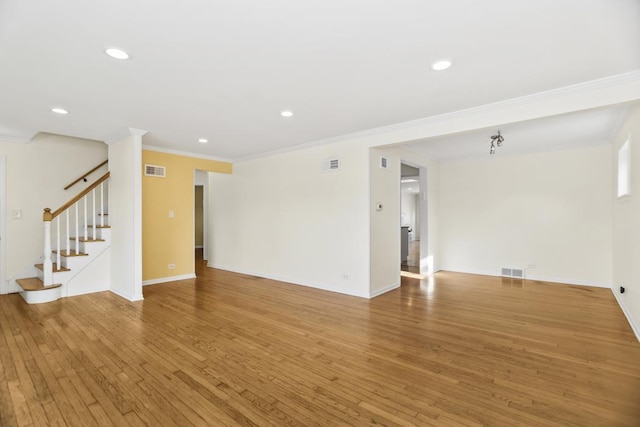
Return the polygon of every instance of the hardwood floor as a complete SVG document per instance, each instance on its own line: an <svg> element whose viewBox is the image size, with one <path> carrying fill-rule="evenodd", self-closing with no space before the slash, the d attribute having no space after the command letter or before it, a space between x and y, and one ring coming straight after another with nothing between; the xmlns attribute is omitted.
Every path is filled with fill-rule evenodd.
<svg viewBox="0 0 640 427"><path fill-rule="evenodd" d="M27 306L18 295L0 296L0 426L58 425L177 426L268 426L388 425L393 426L517 426L640 426L640 346L608 289L569 286L442 272L429 280L403 279L402 287L371 301L202 267L199 263L197 279L144 287L145 301L132 303L108 292L70 298L43 305Z"/></svg>

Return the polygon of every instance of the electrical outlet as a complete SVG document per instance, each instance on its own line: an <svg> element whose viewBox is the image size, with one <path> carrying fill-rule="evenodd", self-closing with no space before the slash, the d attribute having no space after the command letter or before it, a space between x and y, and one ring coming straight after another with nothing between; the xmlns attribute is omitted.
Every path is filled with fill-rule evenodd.
<svg viewBox="0 0 640 427"><path fill-rule="evenodd" d="M345 273L345 274L342 275L342 278L345 280L349 280L349 275Z"/></svg>
<svg viewBox="0 0 640 427"><path fill-rule="evenodd" d="M527 265L527 268L530 269L534 269L538 266L534 263L531 263Z"/></svg>
<svg viewBox="0 0 640 427"><path fill-rule="evenodd" d="M173 264L168 264L168 269L175 269L176 267L176 265L172 263Z"/></svg>

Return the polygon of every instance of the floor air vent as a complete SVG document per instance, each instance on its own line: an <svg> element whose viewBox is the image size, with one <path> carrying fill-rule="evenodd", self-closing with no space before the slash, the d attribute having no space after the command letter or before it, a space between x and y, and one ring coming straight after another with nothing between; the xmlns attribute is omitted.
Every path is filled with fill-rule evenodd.
<svg viewBox="0 0 640 427"><path fill-rule="evenodd" d="M524 279L524 269L520 268L502 268L501 271L501 276L515 278Z"/></svg>

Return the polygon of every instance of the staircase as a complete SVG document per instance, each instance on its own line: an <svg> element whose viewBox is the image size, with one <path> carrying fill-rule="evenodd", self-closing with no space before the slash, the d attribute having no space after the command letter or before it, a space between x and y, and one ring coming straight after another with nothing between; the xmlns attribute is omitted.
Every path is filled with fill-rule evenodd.
<svg viewBox="0 0 640 427"><path fill-rule="evenodd" d="M111 233L108 217L109 183L109 172L108 172L60 208L52 212L50 208L45 208L43 214L44 236L43 262L35 264L37 276L17 279L16 283L23 289L20 294L28 304L51 302L78 292L70 293L68 284L110 247Z"/></svg>

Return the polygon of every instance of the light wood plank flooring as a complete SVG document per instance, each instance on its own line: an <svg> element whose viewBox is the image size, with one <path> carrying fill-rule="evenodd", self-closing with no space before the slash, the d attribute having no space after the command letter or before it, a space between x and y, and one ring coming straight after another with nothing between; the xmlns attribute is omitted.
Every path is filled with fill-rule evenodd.
<svg viewBox="0 0 640 427"><path fill-rule="evenodd" d="M143 302L131 303L108 292L65 299L44 305L27 306L18 295L0 296L0 426L193 426L329 426L333 425L444 426L640 426L640 347L609 290L442 272L430 280L403 279L402 287L370 301L199 266L197 279L145 287Z"/></svg>

